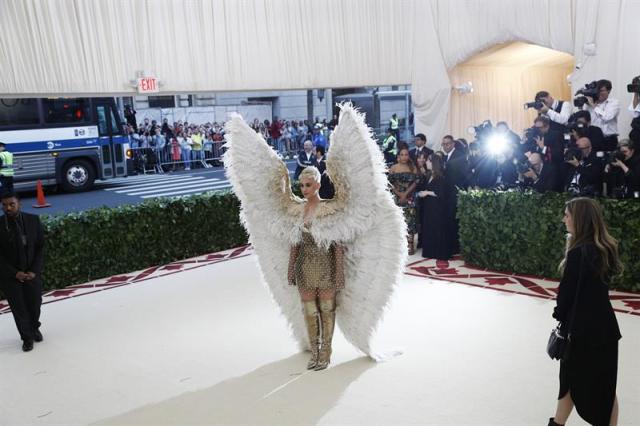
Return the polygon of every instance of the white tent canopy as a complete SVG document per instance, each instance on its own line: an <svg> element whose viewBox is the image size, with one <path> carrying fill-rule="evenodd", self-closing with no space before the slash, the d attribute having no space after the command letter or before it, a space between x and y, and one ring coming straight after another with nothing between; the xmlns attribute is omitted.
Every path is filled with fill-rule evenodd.
<svg viewBox="0 0 640 426"><path fill-rule="evenodd" d="M451 92L448 70L495 44L522 41L572 54L581 69L570 76L574 88L594 79L609 78L614 84L613 95L625 106L631 98L623 88L640 69L637 42L640 38L640 0L541 0L537 1L463 0L199 0L3 0L0 4L0 96L26 96L98 94L134 94L131 83L141 71L159 77L163 93L391 85L412 84L416 129L438 139L446 130ZM630 115L622 111L619 120L621 133L627 134ZM595 57L583 54L586 44L595 46Z"/></svg>

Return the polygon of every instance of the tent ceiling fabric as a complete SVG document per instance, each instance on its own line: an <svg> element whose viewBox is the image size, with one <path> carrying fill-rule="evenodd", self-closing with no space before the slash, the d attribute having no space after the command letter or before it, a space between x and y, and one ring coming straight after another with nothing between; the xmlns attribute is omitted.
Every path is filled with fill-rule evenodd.
<svg viewBox="0 0 640 426"><path fill-rule="evenodd" d="M476 55L463 63L466 66L491 67L497 66L506 67L515 67L524 68L540 66L564 66L573 63L573 56L569 54L550 49L540 46L533 45L522 42L509 43L496 45L489 49Z"/></svg>
<svg viewBox="0 0 640 426"><path fill-rule="evenodd" d="M620 0L540 0L535 2L528 0L350 0L101 0L3 0L0 4L0 96L99 94L134 94L130 82L138 71L148 71L161 79L163 92L188 92L412 84L416 129L438 138L445 132L451 90L446 71L496 44L519 40L572 54L583 68L572 76L573 86L606 76L614 82L614 95L626 103L622 87L640 70L640 59L635 44L640 37L640 2ZM585 57L582 52L585 42L597 45L597 57ZM630 121L621 115L622 129Z"/></svg>

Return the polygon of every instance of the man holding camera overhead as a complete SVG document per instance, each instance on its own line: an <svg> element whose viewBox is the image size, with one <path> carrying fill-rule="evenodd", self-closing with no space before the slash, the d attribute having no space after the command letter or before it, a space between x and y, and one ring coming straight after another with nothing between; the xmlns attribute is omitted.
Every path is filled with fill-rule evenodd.
<svg viewBox="0 0 640 426"><path fill-rule="evenodd" d="M601 128L604 135L603 149L607 151L612 151L617 148L618 138L617 118L620 110L619 100L609 97L612 87L612 83L608 80L603 79L586 85L584 89L579 90L576 94L581 94L586 98L586 102L582 107L583 110L589 111L593 125Z"/></svg>

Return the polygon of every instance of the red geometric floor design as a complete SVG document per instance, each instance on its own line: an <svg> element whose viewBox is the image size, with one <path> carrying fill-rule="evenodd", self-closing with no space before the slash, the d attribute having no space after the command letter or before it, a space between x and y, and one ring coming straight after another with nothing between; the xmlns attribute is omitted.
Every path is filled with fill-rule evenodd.
<svg viewBox="0 0 640 426"><path fill-rule="evenodd" d="M139 271L96 280L88 283L74 285L61 289L49 291L43 294L43 304L51 303L70 298L77 297L144 281L159 277L173 274L217 263L225 262L231 260L250 255L253 251L249 245L241 247L205 255L160 266L155 266ZM6 300L0 300L0 315L11 311Z"/></svg>
<svg viewBox="0 0 640 426"><path fill-rule="evenodd" d="M556 299L559 281L535 276L497 272L468 265L459 257L455 257L449 261L442 261L431 259L422 259L408 264L405 269L405 273L409 275L453 283L469 285L486 289L511 293L546 299ZM610 291L610 299L614 309L618 312L640 316L640 294L620 291Z"/></svg>
<svg viewBox="0 0 640 426"><path fill-rule="evenodd" d="M433 259L421 259L408 264L404 272L409 275L452 283L468 285L493 290L547 299L555 299L557 293L558 281L539 277L496 272L467 265L460 257L449 261L437 261ZM56 290L49 291L43 295L43 304L50 303L136 283L201 267L247 256L254 252L249 245L242 247L205 255L160 266L151 267L144 270L97 280L83 284L79 284ZM640 316L640 294L617 291L610 291L610 298L615 311ZM0 315L11 312L7 302L0 299Z"/></svg>

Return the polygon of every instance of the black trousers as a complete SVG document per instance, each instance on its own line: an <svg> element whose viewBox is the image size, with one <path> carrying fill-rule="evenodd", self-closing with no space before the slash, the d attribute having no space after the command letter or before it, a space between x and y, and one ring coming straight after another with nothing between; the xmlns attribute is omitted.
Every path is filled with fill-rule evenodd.
<svg viewBox="0 0 640 426"><path fill-rule="evenodd" d="M13 185L14 178L11 176L0 176L0 194L11 192L14 190Z"/></svg>
<svg viewBox="0 0 640 426"><path fill-rule="evenodd" d="M18 330L23 341L32 341L34 337L34 331L40 327L40 315L42 300L42 283L40 279L36 279L32 281L26 281L22 283L14 279L2 281L0 285L3 292L6 297L10 307Z"/></svg>

